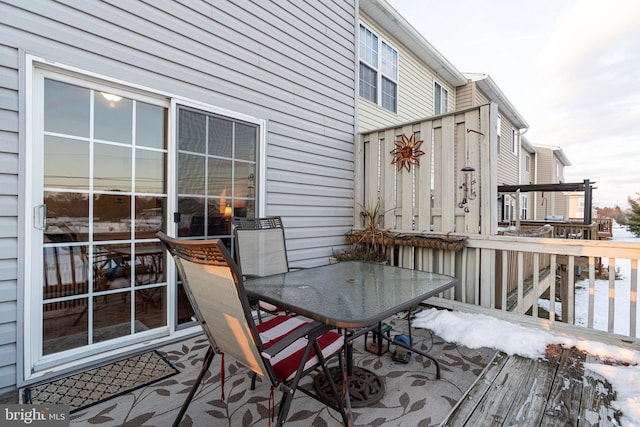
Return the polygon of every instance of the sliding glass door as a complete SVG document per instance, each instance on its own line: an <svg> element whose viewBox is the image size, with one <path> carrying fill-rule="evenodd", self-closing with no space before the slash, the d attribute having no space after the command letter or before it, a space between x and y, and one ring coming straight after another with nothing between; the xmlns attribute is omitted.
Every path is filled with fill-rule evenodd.
<svg viewBox="0 0 640 427"><path fill-rule="evenodd" d="M41 96L41 117L34 140L34 234L39 237L39 244L33 248L35 277L33 293L42 306L36 316L40 321L41 336L33 340L36 359L55 358L90 352L91 347L110 341L112 347L135 341L137 335L153 330L168 331L166 265L164 253L154 236L157 231L166 229L168 139L167 134L168 107L165 102L142 97L68 78L53 76L43 73L35 86Z"/></svg>

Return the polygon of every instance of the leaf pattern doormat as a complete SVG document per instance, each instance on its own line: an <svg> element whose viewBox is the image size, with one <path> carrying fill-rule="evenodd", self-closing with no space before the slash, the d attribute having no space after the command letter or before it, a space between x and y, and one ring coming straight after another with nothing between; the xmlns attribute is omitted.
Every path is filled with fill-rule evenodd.
<svg viewBox="0 0 640 427"><path fill-rule="evenodd" d="M70 414L164 379L179 373L177 369L156 351L152 351L125 359L50 382L24 388L24 402L31 404L65 404L70 406Z"/></svg>

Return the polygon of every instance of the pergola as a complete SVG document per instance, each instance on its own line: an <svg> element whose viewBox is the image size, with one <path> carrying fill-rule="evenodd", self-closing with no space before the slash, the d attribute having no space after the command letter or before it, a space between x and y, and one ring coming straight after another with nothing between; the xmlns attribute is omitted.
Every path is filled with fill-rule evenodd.
<svg viewBox="0 0 640 427"><path fill-rule="evenodd" d="M546 184L509 185L504 185L498 186L498 193L536 192L584 192L585 197L584 204L584 224L587 225L591 224L592 220L592 199L593 183L591 183L589 179L585 179L582 183L568 183Z"/></svg>

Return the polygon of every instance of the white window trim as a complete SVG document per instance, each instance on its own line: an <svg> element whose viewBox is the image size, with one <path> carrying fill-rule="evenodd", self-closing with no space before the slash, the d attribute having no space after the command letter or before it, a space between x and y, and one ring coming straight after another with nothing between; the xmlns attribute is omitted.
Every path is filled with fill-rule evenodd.
<svg viewBox="0 0 640 427"><path fill-rule="evenodd" d="M501 153L502 135L501 137L502 118L500 114L498 114L497 117L497 128L496 132L497 138L497 154L500 155Z"/></svg>
<svg viewBox="0 0 640 427"><path fill-rule="evenodd" d="M358 94L359 98L376 105L389 113L397 115L399 114L399 99L400 62L400 50L365 23L359 21L358 32L358 43L357 41L358 51L357 56L358 72L359 74L359 64L362 62L368 66L372 67L376 72L377 91L376 95L377 102L373 102L365 98L360 97L358 88ZM382 44L383 42L397 53L397 70L398 76L395 80L385 75L386 78L395 83L396 87L395 112L382 107L382 79L381 60ZM361 60L359 49L360 44L359 40L360 32L360 26L362 26L376 36L378 40L378 64L374 65ZM357 80L359 83L359 75Z"/></svg>
<svg viewBox="0 0 640 427"><path fill-rule="evenodd" d="M433 90L433 115L439 115L447 113L449 109L449 91L447 87L438 80L434 79ZM442 92L444 91L446 95L444 98L446 101L446 106L444 111L436 111L435 99L436 93L436 85L440 86L440 92L441 105L442 107L443 94Z"/></svg>
<svg viewBox="0 0 640 427"><path fill-rule="evenodd" d="M24 242L19 253L18 290L18 316L17 327L19 331L27 331L18 340L17 363L18 375L17 382L18 388L45 375L67 372L80 366L92 364L105 358L114 357L122 353L122 348L111 348L107 342L104 347L104 351L79 358L73 357L74 349L68 352L70 356L66 360L63 353L50 368L44 369L50 362L46 356L38 360L40 350L32 333L35 323L42 330L42 314L39 306L34 311L34 304L42 299L25 283L33 283L33 260L34 239L38 236L33 231L34 190L36 184L33 180L34 144L27 141L33 141L36 119L36 102L42 101L34 98L38 93L35 79L37 73L51 73L61 80L76 81L93 84L98 87L102 85L121 87L125 94L133 92L139 98L145 98L152 103L169 107L168 140L167 209L168 213L176 211L175 200L175 162L177 153L174 126L177 114L177 105L185 105L258 125L260 130L256 163L258 169L256 198L258 202L258 216L264 216L266 211L266 144L267 120L215 106L160 90L132 83L31 54L24 54L25 121L24 138L21 142L24 155L20 164L21 178L20 189L23 196L19 202L19 228L23 231ZM126 352L136 351L166 340L186 337L199 330L199 326L178 330L174 329L173 310L168 310L168 320L169 336L151 337L146 341L126 346ZM167 266L167 277L175 277L174 267L170 262ZM174 286L167 286L168 298L175 301ZM163 104L161 98L167 100Z"/></svg>

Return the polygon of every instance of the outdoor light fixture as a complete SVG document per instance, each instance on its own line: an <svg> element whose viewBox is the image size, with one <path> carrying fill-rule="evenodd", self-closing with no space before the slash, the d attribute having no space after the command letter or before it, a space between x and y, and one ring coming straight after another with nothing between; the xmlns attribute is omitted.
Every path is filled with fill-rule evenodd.
<svg viewBox="0 0 640 427"><path fill-rule="evenodd" d="M122 98L123 97L113 94L104 92L100 92L100 93L105 99L111 103L115 103L121 100Z"/></svg>

